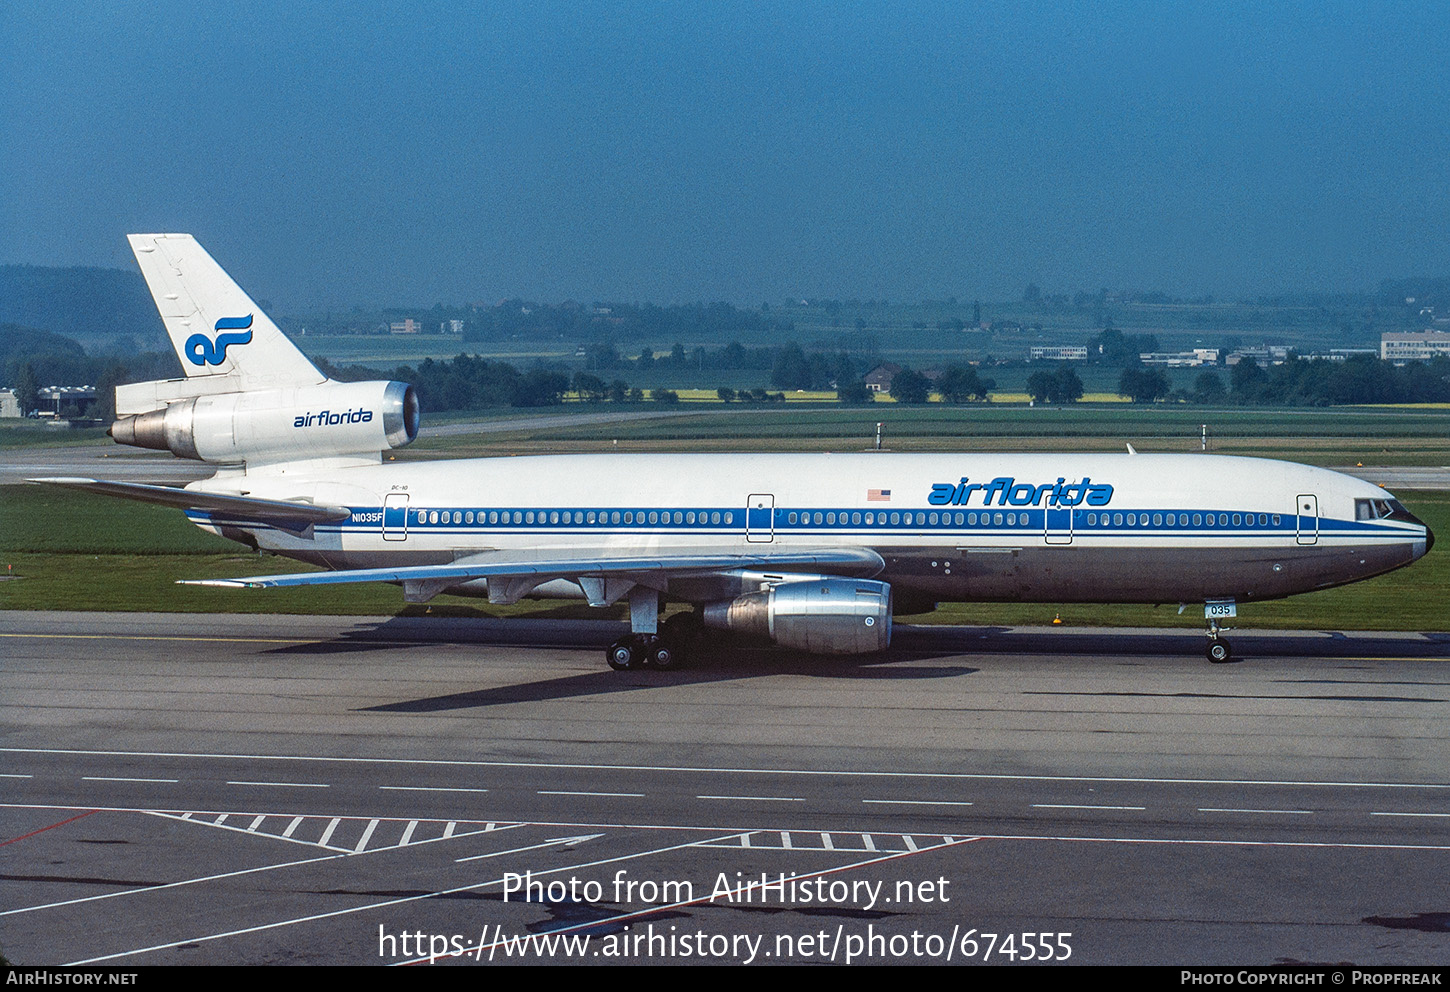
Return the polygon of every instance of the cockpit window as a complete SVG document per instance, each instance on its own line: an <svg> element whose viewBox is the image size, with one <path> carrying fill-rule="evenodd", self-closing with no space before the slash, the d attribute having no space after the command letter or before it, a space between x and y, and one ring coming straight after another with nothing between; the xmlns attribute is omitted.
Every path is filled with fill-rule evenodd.
<svg viewBox="0 0 1450 992"><path fill-rule="evenodd" d="M1356 520L1365 521L1384 519L1392 519L1410 522L1418 522L1414 516L1396 499L1355 499L1355 512Z"/></svg>

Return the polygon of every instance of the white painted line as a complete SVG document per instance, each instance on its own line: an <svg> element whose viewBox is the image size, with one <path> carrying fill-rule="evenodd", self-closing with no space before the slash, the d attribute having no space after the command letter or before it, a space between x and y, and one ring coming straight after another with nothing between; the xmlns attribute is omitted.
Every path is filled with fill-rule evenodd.
<svg viewBox="0 0 1450 992"><path fill-rule="evenodd" d="M750 839L752 834L748 833L740 834L740 846L743 848L750 848L751 846Z"/></svg>
<svg viewBox="0 0 1450 992"><path fill-rule="evenodd" d="M226 785L245 786L275 787L320 788L326 788L330 785L319 783L283 782L261 781L227 781Z"/></svg>
<svg viewBox="0 0 1450 992"><path fill-rule="evenodd" d="M929 801L907 800L875 799L863 799L862 803L867 804L907 805L920 806L971 806L975 803L963 801Z"/></svg>
<svg viewBox="0 0 1450 992"><path fill-rule="evenodd" d="M392 786L385 785L377 787L381 790L404 791L444 792L473 793L488 793L488 789L480 788L401 786Z"/></svg>
<svg viewBox="0 0 1450 992"><path fill-rule="evenodd" d="M454 834L456 827L456 821L449 821L446 825L442 836L445 839L451 838Z"/></svg>
<svg viewBox="0 0 1450 992"><path fill-rule="evenodd" d="M226 820L230 814L223 813L219 815L212 825L221 826Z"/></svg>
<svg viewBox="0 0 1450 992"><path fill-rule="evenodd" d="M1414 812L1370 812L1372 816L1422 817L1441 818L1450 817L1450 813Z"/></svg>
<svg viewBox="0 0 1450 992"><path fill-rule="evenodd" d="M303 821L303 816L295 816L281 836L290 839L297 828Z"/></svg>
<svg viewBox="0 0 1450 992"><path fill-rule="evenodd" d="M1032 804L1032 808L1065 809L1085 809L1137 811L1143 811L1147 807L1137 806L1090 805L1064 804Z"/></svg>
<svg viewBox="0 0 1450 992"><path fill-rule="evenodd" d="M826 850L834 850L833 840L829 832L821 832L821 837L823 848Z"/></svg>
<svg viewBox="0 0 1450 992"><path fill-rule="evenodd" d="M177 784L179 780L175 779L142 778L136 777L110 777L89 776L82 777L82 781L94 781L117 782L140 783Z"/></svg>
<svg viewBox="0 0 1450 992"><path fill-rule="evenodd" d="M787 849L793 849L792 840L789 832L785 831L780 832L782 848Z"/></svg>
<svg viewBox="0 0 1450 992"><path fill-rule="evenodd" d="M504 884L504 878L500 878L449 889L441 890L291 919L272 922L246 928L184 938L166 943L114 953L82 961L70 962L68 966L72 967L178 947L182 944L207 942L332 918L461 893ZM538 871L534 873L535 877L567 871L578 871L599 866L661 855L699 845L701 842L688 842L594 861ZM648 912L660 912L659 908L652 907ZM730 834L713 840L726 840Z"/></svg>
<svg viewBox="0 0 1450 992"><path fill-rule="evenodd" d="M218 880L312 864L343 856L353 857L347 852L332 847L332 853L299 861L277 863L218 874L185 879L174 882L116 891L55 902L0 911L0 917L136 895L148 895L163 889L179 888ZM122 811L162 817L179 821L186 818L172 813L135 808L107 808L111 811ZM501 832L532 825L528 823L516 823L501 827ZM392 849L377 848L360 855L365 856ZM441 837L417 842L421 844L436 843ZM289 840L310 847L317 845L305 841ZM304 818L297 817L292 828ZM12 804L0 804L1 809ZM235 830L239 828L229 827L224 829ZM201 819L191 822L204 823ZM286 814L269 814L282 816Z"/></svg>
<svg viewBox="0 0 1450 992"><path fill-rule="evenodd" d="M712 795L698 795L696 799L703 800L744 801L769 801L792 802L802 802L807 801L802 797L778 797L756 796Z"/></svg>
<svg viewBox="0 0 1450 992"><path fill-rule="evenodd" d="M919 850L913 838L909 835L902 835L902 838L908 850L915 852Z"/></svg>
<svg viewBox="0 0 1450 992"><path fill-rule="evenodd" d="M333 817L325 829L318 843L322 846L326 846L332 835L341 821L341 817Z"/></svg>
<svg viewBox="0 0 1450 992"><path fill-rule="evenodd" d="M410 842L413 834L417 826L419 821L415 820L411 820L406 826L399 843L398 846L407 846Z"/></svg>
<svg viewBox="0 0 1450 992"><path fill-rule="evenodd" d="M379 824L379 819L371 819L354 849L353 853L362 853L365 849L368 842Z"/></svg>
<svg viewBox="0 0 1450 992"><path fill-rule="evenodd" d="M461 863L487 859L525 852L558 845L564 845L570 848L584 841L591 840L603 835L597 834L590 836L570 837L547 840L542 843L503 851L492 852L455 859L455 863Z"/></svg>
<svg viewBox="0 0 1450 992"><path fill-rule="evenodd" d="M877 849L873 839L870 834L862 833L862 838L864 846L867 851L875 852Z"/></svg>
<svg viewBox="0 0 1450 992"><path fill-rule="evenodd" d="M479 761L455 759L422 759L226 753L194 752L159 752L46 748L0 748L0 753L84 755L261 761L309 761L323 763L337 763L607 771L681 772L715 774L785 775L814 777L930 779L1004 781L1095 782L1140 784L1283 786L1450 790L1450 783L1320 781L1042 775L930 772L888 772L884 771L632 765L571 763Z"/></svg>
<svg viewBox="0 0 1450 992"><path fill-rule="evenodd" d="M1312 815L1313 811L1307 810L1257 809L1215 808L1199 808L1199 812L1239 813L1260 814L1301 815Z"/></svg>
<svg viewBox="0 0 1450 992"><path fill-rule="evenodd" d="M266 819L266 815L257 815L250 825L246 828L246 832L255 833L260 824Z"/></svg>
<svg viewBox="0 0 1450 992"><path fill-rule="evenodd" d="M643 798L645 794L637 793L625 793L557 790L538 790L537 795L581 796L596 797L614 797Z"/></svg>
<svg viewBox="0 0 1450 992"><path fill-rule="evenodd" d="M27 774L22 774L0 773L0 778L30 779L35 776Z"/></svg>

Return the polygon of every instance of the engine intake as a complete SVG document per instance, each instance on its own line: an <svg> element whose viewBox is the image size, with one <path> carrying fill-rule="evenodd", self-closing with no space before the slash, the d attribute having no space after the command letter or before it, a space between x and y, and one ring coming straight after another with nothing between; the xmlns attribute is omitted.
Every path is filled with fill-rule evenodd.
<svg viewBox="0 0 1450 992"><path fill-rule="evenodd" d="M884 650L890 645L892 609L890 584L875 581L837 578L824 578L789 582L731 600L707 605L702 613L705 626L766 638L786 647L820 654L861 654Z"/></svg>

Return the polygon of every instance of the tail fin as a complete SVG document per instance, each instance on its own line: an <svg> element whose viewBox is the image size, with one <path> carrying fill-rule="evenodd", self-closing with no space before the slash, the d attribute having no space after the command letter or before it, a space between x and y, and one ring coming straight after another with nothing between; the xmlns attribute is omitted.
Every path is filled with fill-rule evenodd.
<svg viewBox="0 0 1450 992"><path fill-rule="evenodd" d="M239 390L308 385L327 381L325 377L189 234L135 234L127 236L187 377L236 377Z"/></svg>

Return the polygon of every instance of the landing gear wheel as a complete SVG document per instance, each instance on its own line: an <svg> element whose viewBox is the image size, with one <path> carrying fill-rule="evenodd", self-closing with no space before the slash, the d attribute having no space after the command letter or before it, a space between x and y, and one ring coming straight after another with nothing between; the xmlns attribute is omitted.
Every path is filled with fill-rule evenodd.
<svg viewBox="0 0 1450 992"><path fill-rule="evenodd" d="M1207 659L1212 663L1219 664L1230 662L1233 656L1229 642L1221 637L1210 640L1206 650Z"/></svg>
<svg viewBox="0 0 1450 992"><path fill-rule="evenodd" d="M652 657L652 666L662 670L673 670L684 667L688 659L700 647L703 640L704 628L698 613L689 612L674 614L661 624L660 635L667 652L667 657Z"/></svg>
<svg viewBox="0 0 1450 992"><path fill-rule="evenodd" d="M668 640L662 639L651 645L646 656L647 663L650 667L663 671L675 670L681 666L683 659L683 653Z"/></svg>
<svg viewBox="0 0 1450 992"><path fill-rule="evenodd" d="M606 660L610 667L616 671L627 671L639 667L643 661L643 657L633 637L621 639L615 642L607 649Z"/></svg>

